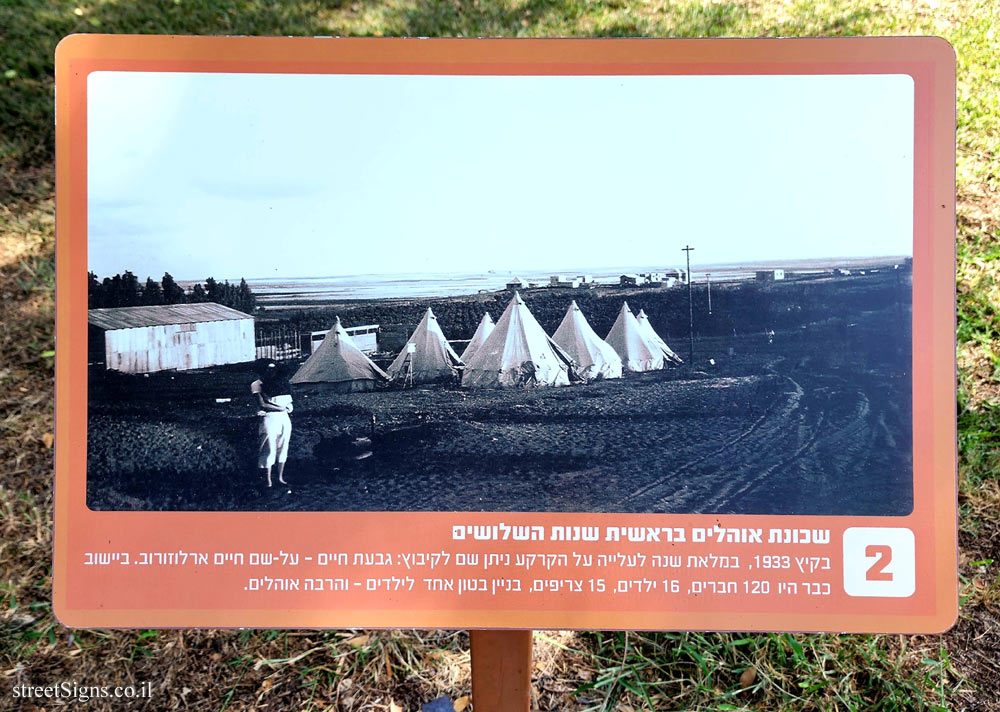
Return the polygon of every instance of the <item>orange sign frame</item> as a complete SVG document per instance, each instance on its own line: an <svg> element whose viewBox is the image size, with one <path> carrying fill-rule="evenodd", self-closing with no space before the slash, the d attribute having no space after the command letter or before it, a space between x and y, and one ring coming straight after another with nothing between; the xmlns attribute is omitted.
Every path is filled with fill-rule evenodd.
<svg viewBox="0 0 1000 712"><path fill-rule="evenodd" d="M955 349L955 55L949 44L935 37L778 40L485 40L222 38L76 35L63 40L56 53L57 152L56 465L53 591L55 612L64 624L77 627L377 627L625 629L892 632L937 632L947 629L957 617ZM913 306L913 512L904 517L398 512L94 512L86 506L87 377L87 76L99 70L129 71L491 75L732 75L907 74L914 81ZM811 551L779 537L740 551L829 556L823 595L754 596L741 588L735 596L644 596L633 592L555 590L528 596L444 593L425 583L401 592L377 582L382 574L367 568L347 591L285 590L279 595L247 586L247 569L192 562L182 565L95 565L95 554L114 551L171 552L311 552L336 545L336 551L396 554L418 547L422 551L570 554L580 550L580 541L477 541L472 527L496 533L498 527L594 527L603 533L618 528L668 527L687 530L736 529L829 531L829 545ZM862 527L911 531L916 554L912 594L903 597L849 596L842 580L844 531ZM619 554L626 544L603 537L587 545L591 555ZM559 565L532 576L542 579L587 578L578 569ZM453 561L444 568L413 577L466 575ZM702 553L691 540L669 551ZM796 576L775 572L775 585ZM309 576L332 575L311 569Z"/></svg>

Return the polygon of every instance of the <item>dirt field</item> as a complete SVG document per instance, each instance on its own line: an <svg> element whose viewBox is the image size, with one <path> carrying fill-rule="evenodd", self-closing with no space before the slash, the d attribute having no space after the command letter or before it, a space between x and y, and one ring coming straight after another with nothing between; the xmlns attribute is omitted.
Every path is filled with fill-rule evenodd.
<svg viewBox="0 0 1000 712"><path fill-rule="evenodd" d="M698 339L693 363L680 368L587 385L529 390L469 390L446 385L354 394L296 390L292 442L286 475L291 486L267 490L255 467L255 419L247 388L254 375L245 366L151 376L93 375L89 418L88 503L94 509L238 510L391 510L772 513L899 515L909 513L912 500L909 349L909 313L898 305L803 324L777 333L771 343L763 334Z"/></svg>

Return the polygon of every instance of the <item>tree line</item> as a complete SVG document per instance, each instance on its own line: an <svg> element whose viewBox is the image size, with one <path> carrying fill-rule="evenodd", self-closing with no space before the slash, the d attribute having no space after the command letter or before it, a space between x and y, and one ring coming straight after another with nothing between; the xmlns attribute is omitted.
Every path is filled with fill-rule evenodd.
<svg viewBox="0 0 1000 712"><path fill-rule="evenodd" d="M197 282L187 291L177 283L169 273L165 273L159 283L148 276L144 284L132 273L127 271L102 280L93 272L88 272L88 308L105 308L214 302L252 315L257 306L256 297L243 278L238 285L226 281L220 282L211 277L207 278L203 284Z"/></svg>

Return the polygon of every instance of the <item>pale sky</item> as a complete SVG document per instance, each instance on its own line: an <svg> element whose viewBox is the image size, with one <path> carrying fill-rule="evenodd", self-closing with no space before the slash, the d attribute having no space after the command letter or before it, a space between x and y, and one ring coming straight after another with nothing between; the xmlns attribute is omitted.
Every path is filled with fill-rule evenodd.
<svg viewBox="0 0 1000 712"><path fill-rule="evenodd" d="M328 276L364 273L463 272L680 264L688 242L700 263L912 254L913 84L908 75L707 77L475 77L96 72L88 77L89 267L102 277L129 269L142 279L169 271L177 279Z"/></svg>

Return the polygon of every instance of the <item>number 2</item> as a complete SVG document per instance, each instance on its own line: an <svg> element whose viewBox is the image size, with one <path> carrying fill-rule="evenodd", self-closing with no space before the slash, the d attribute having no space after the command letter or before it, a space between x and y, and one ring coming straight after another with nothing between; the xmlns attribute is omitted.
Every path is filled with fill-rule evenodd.
<svg viewBox="0 0 1000 712"><path fill-rule="evenodd" d="M891 563L892 557L892 547L885 545L868 545L865 549L865 558L878 557L874 563L869 567L866 573L866 580L871 581L893 581L893 576L891 572L885 572L884 569Z"/></svg>

